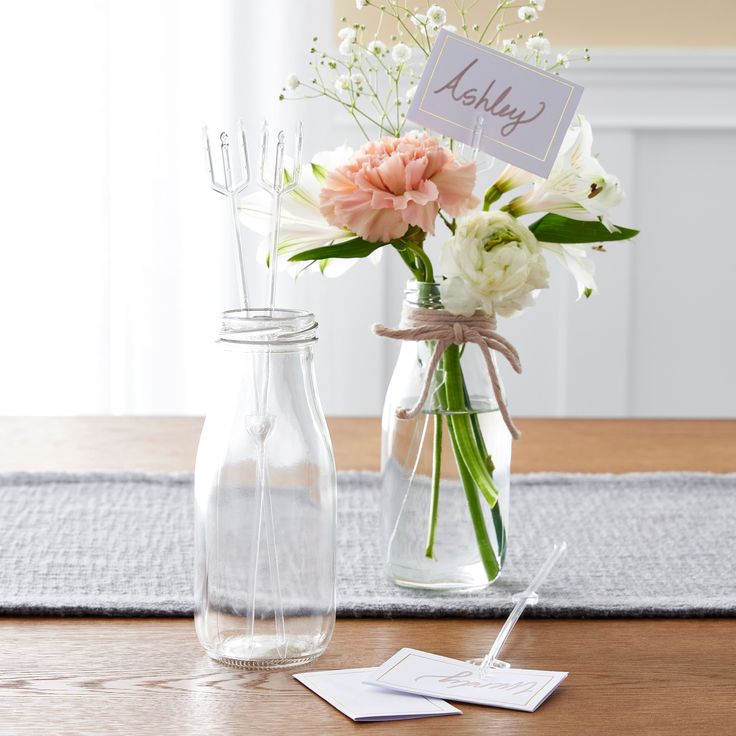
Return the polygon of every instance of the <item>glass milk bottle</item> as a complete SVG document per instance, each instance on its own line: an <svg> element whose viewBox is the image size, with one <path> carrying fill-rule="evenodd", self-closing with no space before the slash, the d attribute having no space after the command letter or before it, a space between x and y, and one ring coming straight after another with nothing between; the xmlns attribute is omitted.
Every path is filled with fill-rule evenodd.
<svg viewBox="0 0 736 736"><path fill-rule="evenodd" d="M335 549L336 477L331 443L315 385L313 354L317 324L311 313L289 310L234 310L223 314L218 343L218 365L214 378L215 398L204 424L197 455L195 478L195 627L202 646L214 660L249 669L272 669L304 664L322 655L330 640L335 622Z"/></svg>
<svg viewBox="0 0 736 736"><path fill-rule="evenodd" d="M382 425L382 533L386 572L391 581L400 586L437 592L479 589L489 585L500 575L506 555L512 439L495 399L487 364L477 344L450 345L431 378L432 388L420 414L410 419L397 417L397 408L413 406L422 391L435 343L404 341L386 395ZM443 310L438 284L408 282L404 307ZM482 474L497 496L490 499L481 486ZM450 406L450 395L457 397Z"/></svg>

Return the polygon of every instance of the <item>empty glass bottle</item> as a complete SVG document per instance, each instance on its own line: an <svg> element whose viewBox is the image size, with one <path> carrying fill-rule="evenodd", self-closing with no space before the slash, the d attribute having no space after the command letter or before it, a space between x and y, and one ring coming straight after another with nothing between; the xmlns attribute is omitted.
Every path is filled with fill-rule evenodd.
<svg viewBox="0 0 736 736"><path fill-rule="evenodd" d="M195 625L200 642L212 658L232 665L254 669L281 668L306 663L320 656L330 641L335 621L335 469L330 439L316 389L313 362L317 323L311 313L288 310L237 310L224 313L218 343L218 365L214 378L215 397L203 428L197 456L195 479Z"/></svg>

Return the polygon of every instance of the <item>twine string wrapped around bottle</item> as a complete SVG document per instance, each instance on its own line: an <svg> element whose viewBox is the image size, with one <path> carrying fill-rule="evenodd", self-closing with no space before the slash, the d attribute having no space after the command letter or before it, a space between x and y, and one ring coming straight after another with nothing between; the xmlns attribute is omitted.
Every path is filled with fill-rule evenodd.
<svg viewBox="0 0 736 736"><path fill-rule="evenodd" d="M470 316L452 314L444 310L413 307L405 305L399 328L390 328L380 324L373 325L373 331L376 335L402 341L435 341L436 346L426 370L422 391L413 408L398 408L395 415L402 419L413 419L422 409L429 395L434 375L443 354L450 345L474 344L479 347L486 363L496 401L506 426L514 439L518 439L521 435L510 416L503 397L500 382L491 351L501 354L509 363L516 373L521 373L521 364L517 350L512 344L497 332L495 318L479 311Z"/></svg>

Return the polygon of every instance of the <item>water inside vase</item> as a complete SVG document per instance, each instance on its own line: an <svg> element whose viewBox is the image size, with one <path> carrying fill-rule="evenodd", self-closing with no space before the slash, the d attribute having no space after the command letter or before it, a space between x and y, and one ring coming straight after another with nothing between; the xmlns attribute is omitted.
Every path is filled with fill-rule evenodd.
<svg viewBox="0 0 736 736"><path fill-rule="evenodd" d="M468 492L461 481L446 420L447 412L425 411L412 420L394 420L389 435L383 482L383 540L386 552L386 573L395 583L402 586L440 591L482 588L492 582L481 560L476 533L468 507ZM503 561L508 522L508 503L511 439L499 410L481 398L473 397L471 404L476 410L471 413L494 465L493 480L500 492L495 522L490 505L481 497L483 517L489 538L501 565ZM435 431L439 422L442 426L440 483L433 545L429 546L433 463L438 453ZM412 405L408 398L403 405Z"/></svg>

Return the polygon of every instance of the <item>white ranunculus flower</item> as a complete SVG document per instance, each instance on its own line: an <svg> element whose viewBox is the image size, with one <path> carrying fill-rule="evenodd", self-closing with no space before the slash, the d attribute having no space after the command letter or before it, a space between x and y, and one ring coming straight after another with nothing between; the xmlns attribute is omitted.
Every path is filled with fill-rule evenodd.
<svg viewBox="0 0 736 736"><path fill-rule="evenodd" d="M519 19L524 22L532 22L538 20L538 14L537 10L533 7L529 6L522 6L517 11Z"/></svg>
<svg viewBox="0 0 736 736"><path fill-rule="evenodd" d="M408 62L411 58L412 53L410 47L403 43L397 43L393 48L391 54L393 60L398 64L402 64Z"/></svg>
<svg viewBox="0 0 736 736"><path fill-rule="evenodd" d="M305 270L320 270L327 276L339 276L361 259L335 259L315 264L304 262L289 262L288 258L300 252L332 243L340 243L356 238L355 232L333 226L326 222L319 209L319 194L326 172L349 161L355 152L350 148L342 146L332 151L321 152L312 159L311 166L302 166L299 186L283 197L279 249L279 270L286 269L295 276ZM270 249L269 236L271 224L271 197L265 192L261 191L243 198L238 205L239 218L242 223L262 238L257 254L258 260L265 264ZM380 257L380 248L370 258L375 261ZM292 168L292 161L287 159L285 165L287 171Z"/></svg>
<svg viewBox="0 0 736 736"><path fill-rule="evenodd" d="M499 211L480 212L458 219L455 235L443 245L440 263L442 272L447 279L440 286L444 307L452 313L470 316L478 308L488 313L508 316L530 305L535 291L547 287L549 275L546 263L538 242L531 231L522 223L506 213Z"/></svg>
<svg viewBox="0 0 736 736"><path fill-rule="evenodd" d="M609 212L623 200L624 194L616 177L606 172L592 152L592 131L589 123L582 115L578 115L566 134L562 147L548 178L543 179L513 167L506 167L496 184L500 192L504 192L528 182L533 182L533 188L526 194L512 200L505 209L515 216L536 212L551 212L574 219L585 220L599 220L610 230L614 230L609 218Z"/></svg>

